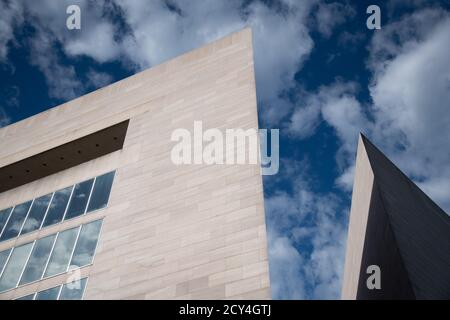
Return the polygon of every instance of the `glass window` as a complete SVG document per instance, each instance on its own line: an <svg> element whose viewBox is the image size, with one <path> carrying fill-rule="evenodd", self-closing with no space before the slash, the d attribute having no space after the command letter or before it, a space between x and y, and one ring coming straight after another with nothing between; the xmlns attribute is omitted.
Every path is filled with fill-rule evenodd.
<svg viewBox="0 0 450 320"><path fill-rule="evenodd" d="M18 236L31 204L31 201L15 206L8 221L2 234L0 239L1 241L8 240L17 236Z"/></svg>
<svg viewBox="0 0 450 320"><path fill-rule="evenodd" d="M69 262L73 249L76 239L78 233L79 227L71 229L59 233L45 273L44 277L46 277L61 273L66 271L68 266Z"/></svg>
<svg viewBox="0 0 450 320"><path fill-rule="evenodd" d="M0 275L2 274L3 268L6 263L7 260L11 249L10 249L0 252Z"/></svg>
<svg viewBox="0 0 450 320"><path fill-rule="evenodd" d="M85 212L87 203L94 179L90 179L90 180L80 183L76 185L65 217L65 220L82 215Z"/></svg>
<svg viewBox="0 0 450 320"><path fill-rule="evenodd" d="M71 267L81 267L92 263L93 256L95 251L100 230L102 224L102 220L98 220L82 226L75 250L73 256L71 263Z"/></svg>
<svg viewBox="0 0 450 320"><path fill-rule="evenodd" d="M23 269L32 247L32 243L24 245L14 248L10 258L4 270L0 280L0 292L16 287Z"/></svg>
<svg viewBox="0 0 450 320"><path fill-rule="evenodd" d="M60 190L55 192L54 196L52 200L43 224L43 227L58 223L58 222L62 221L70 196L73 186Z"/></svg>
<svg viewBox="0 0 450 320"><path fill-rule="evenodd" d="M48 195L35 199L33 203L27 218L20 234L25 234L39 229L41 225L51 198L52 194L48 194Z"/></svg>
<svg viewBox="0 0 450 320"><path fill-rule="evenodd" d="M36 300L57 300L61 285L56 287L52 288L38 292L36 295L35 301Z"/></svg>
<svg viewBox="0 0 450 320"><path fill-rule="evenodd" d="M53 235L37 240L20 281L20 285L32 282L41 279L44 271L45 266L49 257L56 235Z"/></svg>
<svg viewBox="0 0 450 320"><path fill-rule="evenodd" d="M32 293L32 294L25 296L15 299L16 300L34 300L35 293Z"/></svg>
<svg viewBox="0 0 450 320"><path fill-rule="evenodd" d="M35 293L30 294L16 299L14 300L82 300L83 296L86 286L87 278L83 278L83 279L61 285Z"/></svg>
<svg viewBox="0 0 450 320"><path fill-rule="evenodd" d="M57 191L53 194L46 195L16 206L11 208L0 210L0 241L8 240L16 237L20 234L26 234L60 222L64 219L70 219L82 215L86 212L94 211L106 207L108 202L112 185L114 179L115 171L97 177Z"/></svg>
<svg viewBox="0 0 450 320"><path fill-rule="evenodd" d="M83 279L82 279L72 283L68 283L63 286L59 299L60 300L80 300L82 299L86 284L86 278L85 278Z"/></svg>
<svg viewBox="0 0 450 320"><path fill-rule="evenodd" d="M9 215L9 214L12 209L13 208L9 208L0 211L0 235L1 235L3 228L7 222Z"/></svg>
<svg viewBox="0 0 450 320"><path fill-rule="evenodd" d="M89 204L88 208L88 212L104 208L107 205L112 185L114 177L115 172L112 172L105 174L96 178L94 187Z"/></svg>

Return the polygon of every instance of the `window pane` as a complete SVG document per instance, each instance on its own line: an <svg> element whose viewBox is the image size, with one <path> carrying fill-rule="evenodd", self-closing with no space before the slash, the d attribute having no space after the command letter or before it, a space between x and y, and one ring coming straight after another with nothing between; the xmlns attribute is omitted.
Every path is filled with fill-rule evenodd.
<svg viewBox="0 0 450 320"><path fill-rule="evenodd" d="M41 239L37 240L34 247L29 260L25 269L22 277L20 281L20 285L32 282L41 279L46 264L54 241L57 235L52 235Z"/></svg>
<svg viewBox="0 0 450 320"><path fill-rule="evenodd" d="M60 288L60 286L52 288L51 288L37 293L36 296L35 300L57 300Z"/></svg>
<svg viewBox="0 0 450 320"><path fill-rule="evenodd" d="M95 183L92 195L89 204L88 208L88 212L103 208L107 205L112 185L114 177L115 172L111 172L98 177L97 176Z"/></svg>
<svg viewBox="0 0 450 320"><path fill-rule="evenodd" d="M35 293L25 296L15 299L16 300L33 300L34 298Z"/></svg>
<svg viewBox="0 0 450 320"><path fill-rule="evenodd" d="M5 225L9 216L9 214L12 209L13 208L9 208L0 211L0 235L2 232L3 228Z"/></svg>
<svg viewBox="0 0 450 320"><path fill-rule="evenodd" d="M81 300L83 296L83 294L86 284L86 278L85 278L78 281L71 283L66 284L63 286L59 300Z"/></svg>
<svg viewBox="0 0 450 320"><path fill-rule="evenodd" d="M15 237L19 234L21 228L26 217L31 204L31 201L18 205L14 208L10 218L6 225L2 235L1 236L0 240L5 241L3 240L8 240Z"/></svg>
<svg viewBox="0 0 450 320"><path fill-rule="evenodd" d="M87 265L91 263L93 258L94 252L96 248L99 233L101 228L102 220L98 220L88 224L83 225L76 245L73 257L71 262L71 266L76 266L81 267Z"/></svg>
<svg viewBox="0 0 450 320"><path fill-rule="evenodd" d="M55 224L61 221L64 215L67 205L73 186L55 192L55 193L44 221L43 228L50 225Z"/></svg>
<svg viewBox="0 0 450 320"><path fill-rule="evenodd" d="M21 234L25 234L39 229L40 227L48 206L51 198L51 194L35 199L29 213L25 223L22 229Z"/></svg>
<svg viewBox="0 0 450 320"><path fill-rule="evenodd" d="M46 277L61 273L66 271L76 238L79 227L70 229L60 233L57 238L50 260L45 273L44 277Z"/></svg>
<svg viewBox="0 0 450 320"><path fill-rule="evenodd" d="M12 249L10 249L0 252L0 275L1 275L3 268L8 258L9 254L11 250Z"/></svg>
<svg viewBox="0 0 450 320"><path fill-rule="evenodd" d="M80 183L75 186L74 192L70 202L68 210L65 217L65 220L84 214L89 196L91 188L93 183L93 179Z"/></svg>
<svg viewBox="0 0 450 320"><path fill-rule="evenodd" d="M2 276L0 280L0 292L16 287L16 286L32 247L32 243L31 243L15 248L14 249L6 266Z"/></svg>

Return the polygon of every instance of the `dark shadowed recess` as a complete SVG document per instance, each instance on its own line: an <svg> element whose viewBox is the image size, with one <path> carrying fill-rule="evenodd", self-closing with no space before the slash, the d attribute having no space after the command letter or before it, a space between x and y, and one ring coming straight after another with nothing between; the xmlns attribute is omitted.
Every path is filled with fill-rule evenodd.
<svg viewBox="0 0 450 320"><path fill-rule="evenodd" d="M78 139L22 160L4 167L0 168L0 193L20 186L83 163L113 152L122 149L127 131L129 121L128 120Z"/></svg>

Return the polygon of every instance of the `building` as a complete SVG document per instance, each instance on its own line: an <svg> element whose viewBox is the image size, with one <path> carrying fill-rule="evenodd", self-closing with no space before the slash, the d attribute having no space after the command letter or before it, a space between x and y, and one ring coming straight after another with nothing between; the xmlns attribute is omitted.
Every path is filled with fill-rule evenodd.
<svg viewBox="0 0 450 320"><path fill-rule="evenodd" d="M258 128L251 31L246 29L128 78L22 121L0 129L0 299L236 299L267 299L271 297L270 291L262 181L260 165L175 165L171 160L171 133L178 128L192 129L194 121L201 120L205 128Z"/></svg>
<svg viewBox="0 0 450 320"><path fill-rule="evenodd" d="M367 138L361 135L358 146L347 246L342 293L342 299L450 299L450 217L440 208L370 142ZM367 268L374 265L379 267L381 288L369 289L367 285L368 278L376 273Z"/></svg>

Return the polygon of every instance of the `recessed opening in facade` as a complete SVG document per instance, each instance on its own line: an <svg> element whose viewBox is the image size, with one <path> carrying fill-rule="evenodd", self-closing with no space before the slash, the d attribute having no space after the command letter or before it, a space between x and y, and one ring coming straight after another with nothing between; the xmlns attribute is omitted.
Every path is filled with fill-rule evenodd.
<svg viewBox="0 0 450 320"><path fill-rule="evenodd" d="M122 149L124 143L129 121L127 120L78 139L6 166L0 169L0 193L34 181L78 165L116 151Z"/></svg>

